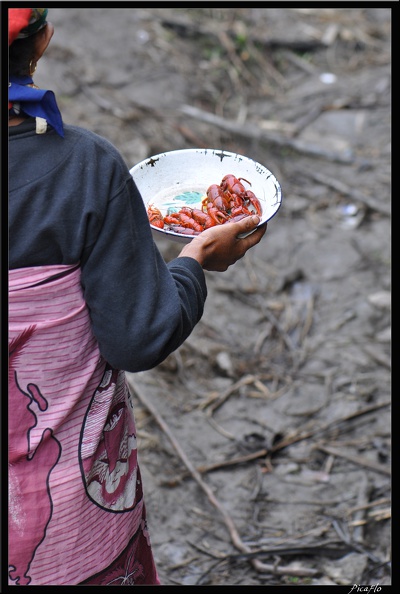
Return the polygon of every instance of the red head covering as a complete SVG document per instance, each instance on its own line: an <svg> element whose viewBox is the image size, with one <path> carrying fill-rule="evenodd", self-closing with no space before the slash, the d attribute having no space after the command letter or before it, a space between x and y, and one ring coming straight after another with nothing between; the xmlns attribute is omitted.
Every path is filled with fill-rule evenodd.
<svg viewBox="0 0 400 594"><path fill-rule="evenodd" d="M30 9L9 9L9 47L16 39L20 39L28 37L34 34L46 26L47 22L46 18L48 13L48 8L32 8Z"/></svg>
<svg viewBox="0 0 400 594"><path fill-rule="evenodd" d="M21 9L8 9L8 27L9 47L18 36L22 29L26 28L28 26L32 13L32 8L25 8Z"/></svg>
<svg viewBox="0 0 400 594"><path fill-rule="evenodd" d="M32 117L45 119L55 130L60 136L64 137L63 125L62 118L57 105L53 91L42 90L34 85L31 76L10 76L9 81L8 105L10 110L13 110L14 114L24 113ZM8 18L9 46L13 44L15 40L29 37L35 34L47 25L46 19L48 12L48 8L26 8L22 9L8 9Z"/></svg>

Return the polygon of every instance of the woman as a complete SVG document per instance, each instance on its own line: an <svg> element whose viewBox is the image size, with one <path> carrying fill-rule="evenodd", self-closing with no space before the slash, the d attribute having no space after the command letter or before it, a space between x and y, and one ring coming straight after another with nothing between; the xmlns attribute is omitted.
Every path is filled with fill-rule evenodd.
<svg viewBox="0 0 400 594"><path fill-rule="evenodd" d="M54 33L53 25L47 21L47 9L9 9L9 436L9 583L17 585L97 585L159 584L146 525L146 514L137 452L132 400L123 371L135 372L154 368L183 343L201 318L207 293L204 270L224 271L260 241L265 232L265 224L243 239L238 235L255 229L260 219L253 217L207 230L186 245L177 258L166 264L154 243L142 199L119 152L106 140L82 128L63 124L53 92L36 88L32 76Z"/></svg>

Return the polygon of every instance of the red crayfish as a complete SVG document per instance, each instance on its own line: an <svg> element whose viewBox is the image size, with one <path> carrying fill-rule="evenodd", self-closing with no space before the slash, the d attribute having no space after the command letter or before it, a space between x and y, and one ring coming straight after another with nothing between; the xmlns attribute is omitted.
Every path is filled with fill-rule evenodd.
<svg viewBox="0 0 400 594"><path fill-rule="evenodd" d="M195 235L210 227L232 221L236 221L254 213L261 215L262 211L260 202L253 192L245 188L241 181L245 181L251 186L250 182L242 178L237 178L231 174L227 174L222 180L220 185L212 184L207 190L201 209L183 207L178 212L169 214L163 217L159 209L150 204L147 211L150 224L159 228L167 226L169 230L179 233Z"/></svg>
<svg viewBox="0 0 400 594"><path fill-rule="evenodd" d="M161 211L157 208L150 204L148 207L147 212L150 224L161 229L164 228L164 220Z"/></svg>

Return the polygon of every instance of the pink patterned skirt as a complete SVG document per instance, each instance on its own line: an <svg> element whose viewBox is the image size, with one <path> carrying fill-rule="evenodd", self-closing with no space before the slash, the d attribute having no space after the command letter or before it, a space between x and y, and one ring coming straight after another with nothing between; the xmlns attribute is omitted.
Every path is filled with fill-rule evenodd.
<svg viewBox="0 0 400 594"><path fill-rule="evenodd" d="M9 562L9 585L75 585L79 584L122 585L159 584L148 533L140 472L137 460L136 432L132 402L123 371L111 368L101 356L91 329L89 314L82 294L79 266L42 266L9 271Z"/></svg>

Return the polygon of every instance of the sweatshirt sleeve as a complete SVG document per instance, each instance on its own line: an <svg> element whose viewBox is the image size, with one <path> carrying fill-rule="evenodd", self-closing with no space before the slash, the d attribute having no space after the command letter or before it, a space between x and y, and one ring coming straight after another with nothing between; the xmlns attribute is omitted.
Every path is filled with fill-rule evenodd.
<svg viewBox="0 0 400 594"><path fill-rule="evenodd" d="M115 195L109 200L105 214L94 215L95 221L87 221L88 227L96 227L96 240L85 249L81 262L84 296L90 313L94 335L98 341L101 354L114 367L131 372L137 372L155 367L184 342L202 316L207 293L204 271L196 260L186 257L176 258L167 264L162 257L153 239L143 202L137 188L128 172Z"/></svg>

